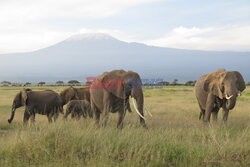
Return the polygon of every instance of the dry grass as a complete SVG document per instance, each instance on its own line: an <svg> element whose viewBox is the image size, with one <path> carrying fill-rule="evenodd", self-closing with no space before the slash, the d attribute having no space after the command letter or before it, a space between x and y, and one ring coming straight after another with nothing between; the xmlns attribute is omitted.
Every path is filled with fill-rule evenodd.
<svg viewBox="0 0 250 167"><path fill-rule="evenodd" d="M0 166L83 166L81 165L90 166L250 166L250 135L249 131L250 121L250 88L246 89L242 97L239 97L237 104L234 110L230 112L228 123L224 124L220 121L208 125L198 120L199 110L196 100L194 96L193 87L175 86L162 89L144 90L145 102L153 115L152 118L146 115L149 130L145 130L139 126L138 117L135 112L127 114L124 121L124 127L121 131L116 129L117 114L112 114L106 128L96 128L92 120L68 121L64 121L60 119L55 123L49 124L45 116L37 115L35 124L30 124L26 127L22 125L23 108L17 110L12 124L8 124L7 119L9 119L12 100L14 96L21 88L11 87L0 87ZM50 89L60 91L65 87L50 87ZM31 89L47 89L49 87L35 87ZM219 113L219 121L222 117Z"/></svg>

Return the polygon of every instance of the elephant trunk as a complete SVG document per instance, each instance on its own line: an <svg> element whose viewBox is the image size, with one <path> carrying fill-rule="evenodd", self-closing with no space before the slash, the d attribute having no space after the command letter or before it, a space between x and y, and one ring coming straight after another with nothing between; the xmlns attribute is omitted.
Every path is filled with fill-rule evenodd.
<svg viewBox="0 0 250 167"><path fill-rule="evenodd" d="M12 108L11 116L9 120L8 118L8 122L11 123L14 118L15 112L16 109L14 108Z"/></svg>
<svg viewBox="0 0 250 167"><path fill-rule="evenodd" d="M234 94L235 95L231 95L231 98L226 100L226 109L231 110L233 109L236 103L236 97L238 97Z"/></svg>

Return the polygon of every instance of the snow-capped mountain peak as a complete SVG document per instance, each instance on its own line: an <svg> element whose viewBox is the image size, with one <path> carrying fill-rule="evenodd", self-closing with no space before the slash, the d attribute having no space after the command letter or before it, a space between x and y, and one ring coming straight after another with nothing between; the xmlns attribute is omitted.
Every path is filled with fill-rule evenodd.
<svg viewBox="0 0 250 167"><path fill-rule="evenodd" d="M72 36L67 39L67 41L71 41L84 40L114 40L116 39L111 36L107 34L103 33L86 33L84 34L77 34Z"/></svg>

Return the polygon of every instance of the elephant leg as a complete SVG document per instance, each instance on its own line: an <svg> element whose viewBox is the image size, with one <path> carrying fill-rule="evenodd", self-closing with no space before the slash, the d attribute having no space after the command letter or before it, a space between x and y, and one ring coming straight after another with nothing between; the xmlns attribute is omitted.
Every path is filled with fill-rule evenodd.
<svg viewBox="0 0 250 167"><path fill-rule="evenodd" d="M72 112L70 110L66 110L66 112L64 116L65 119L67 119L68 115Z"/></svg>
<svg viewBox="0 0 250 167"><path fill-rule="evenodd" d="M228 118L229 110L228 110L225 108L223 108L223 121L226 122Z"/></svg>
<svg viewBox="0 0 250 167"><path fill-rule="evenodd" d="M87 115L89 118L93 118L93 113L90 107L87 109Z"/></svg>
<svg viewBox="0 0 250 167"><path fill-rule="evenodd" d="M99 125L100 120L100 116L101 112L97 109L98 110L94 112L95 116L95 119L96 125Z"/></svg>
<svg viewBox="0 0 250 167"><path fill-rule="evenodd" d="M107 123L109 116L109 112L110 112L112 108L111 103L112 98L110 94L108 93L110 92L105 92L103 98L103 105L104 103L102 114L102 126L105 127Z"/></svg>
<svg viewBox="0 0 250 167"><path fill-rule="evenodd" d="M59 112L56 112L54 115L54 122L56 122L57 118L58 120Z"/></svg>
<svg viewBox="0 0 250 167"><path fill-rule="evenodd" d="M214 102L215 98L213 94L210 93L208 96L206 106L205 114L205 118L204 122L209 122L210 120L211 113L214 107Z"/></svg>
<svg viewBox="0 0 250 167"><path fill-rule="evenodd" d="M80 111L77 111L76 118L76 120L80 120L80 118L82 114Z"/></svg>
<svg viewBox="0 0 250 167"><path fill-rule="evenodd" d="M52 121L52 113L48 113L50 114L47 114L48 122L51 123Z"/></svg>
<svg viewBox="0 0 250 167"><path fill-rule="evenodd" d="M99 127L100 116L101 112L100 111L91 100L91 111L93 112L95 119L96 126L97 124Z"/></svg>
<svg viewBox="0 0 250 167"><path fill-rule="evenodd" d="M211 113L212 112L208 110L208 111L205 112L205 117L204 122L210 122Z"/></svg>
<svg viewBox="0 0 250 167"><path fill-rule="evenodd" d="M75 117L75 112L73 112L75 111L71 112L71 119L74 119Z"/></svg>
<svg viewBox="0 0 250 167"><path fill-rule="evenodd" d="M82 113L83 118L85 118L86 120L87 116L87 112L84 110Z"/></svg>
<svg viewBox="0 0 250 167"><path fill-rule="evenodd" d="M34 123L35 121L35 114L34 112L31 116L31 122Z"/></svg>
<svg viewBox="0 0 250 167"><path fill-rule="evenodd" d="M25 110L23 120L24 124L28 124L27 123L30 117L29 111L26 109Z"/></svg>
<svg viewBox="0 0 250 167"><path fill-rule="evenodd" d="M126 110L124 111L119 111L118 114L118 119L117 128L118 128L122 129L123 125L123 120L126 114Z"/></svg>
<svg viewBox="0 0 250 167"><path fill-rule="evenodd" d="M201 117L204 121L205 112L204 108L203 110L202 108L200 104L199 103L200 111L199 120L201 120Z"/></svg>
<svg viewBox="0 0 250 167"><path fill-rule="evenodd" d="M109 116L109 110L108 112L109 108L108 108L104 110L106 111L103 112L102 119L102 126L105 127L107 123Z"/></svg>
<svg viewBox="0 0 250 167"><path fill-rule="evenodd" d="M212 113L213 121L217 121L219 108L218 107L214 108L214 109Z"/></svg>
<svg viewBox="0 0 250 167"><path fill-rule="evenodd" d="M204 121L205 111L206 110L202 110L200 111L199 120L201 120L201 117Z"/></svg>

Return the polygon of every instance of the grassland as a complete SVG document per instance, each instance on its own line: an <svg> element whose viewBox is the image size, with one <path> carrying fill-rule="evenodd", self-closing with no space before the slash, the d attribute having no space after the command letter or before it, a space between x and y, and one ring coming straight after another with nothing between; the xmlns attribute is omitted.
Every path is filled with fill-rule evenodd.
<svg viewBox="0 0 250 167"><path fill-rule="evenodd" d="M30 124L24 127L22 123L23 113L23 108L18 109L12 124L8 124L7 120L10 116L11 105L13 97L21 88L19 87L0 87L0 166L127 166L237 166L250 166L250 134L249 130L250 122L250 86L246 89L242 96L238 99L237 104L234 110L230 112L228 123L224 124L220 121L216 123L206 124L198 120L199 110L196 100L194 96L193 87L178 86L172 87L170 86L163 89L144 90L145 102L152 113L153 117L146 115L146 123L150 129L146 130L139 126L138 117L135 112L127 114L124 121L124 127L121 131L115 128L117 118L117 114L111 114L108 124L106 128L96 128L92 120L86 120L74 121L70 119L67 121L62 120L62 114L56 123L49 124L45 116L37 115L35 124ZM65 87L33 87L32 90L52 89L58 92ZM218 118L221 120L221 111Z"/></svg>

